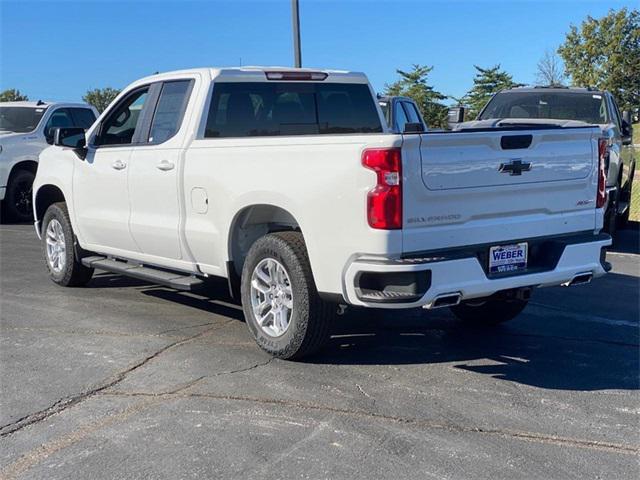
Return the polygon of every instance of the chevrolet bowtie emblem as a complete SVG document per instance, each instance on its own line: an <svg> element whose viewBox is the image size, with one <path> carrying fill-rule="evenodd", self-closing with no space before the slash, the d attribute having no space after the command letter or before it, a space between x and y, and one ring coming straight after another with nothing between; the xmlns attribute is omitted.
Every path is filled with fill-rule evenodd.
<svg viewBox="0 0 640 480"><path fill-rule="evenodd" d="M501 163L499 168L499 172L504 173L508 173L512 176L518 176L522 174L522 172L530 171L532 167L530 162L524 162L520 159L511 160L509 163Z"/></svg>

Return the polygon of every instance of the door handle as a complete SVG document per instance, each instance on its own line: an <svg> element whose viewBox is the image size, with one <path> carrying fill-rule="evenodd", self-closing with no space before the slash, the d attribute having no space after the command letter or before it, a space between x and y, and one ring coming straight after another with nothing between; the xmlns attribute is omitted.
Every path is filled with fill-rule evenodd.
<svg viewBox="0 0 640 480"><path fill-rule="evenodd" d="M112 163L112 168L116 169L117 170L121 170L125 168L126 168L126 163L125 163L120 160L116 160L116 161Z"/></svg>
<svg viewBox="0 0 640 480"><path fill-rule="evenodd" d="M172 170L175 166L175 164L166 160L164 160L161 162L156 166L159 170L166 171Z"/></svg>

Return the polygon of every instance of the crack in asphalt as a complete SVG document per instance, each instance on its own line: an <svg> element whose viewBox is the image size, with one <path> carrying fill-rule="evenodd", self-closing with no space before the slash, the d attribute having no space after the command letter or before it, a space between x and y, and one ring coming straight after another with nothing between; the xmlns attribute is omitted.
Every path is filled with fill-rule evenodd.
<svg viewBox="0 0 640 480"><path fill-rule="evenodd" d="M0 437L5 437L14 433L26 427L42 421L75 405L85 400L90 397L118 384L124 380L129 374L142 367L168 350L178 347L192 341L228 324L235 320L229 320L221 324L217 324L203 331L188 337L171 343L165 346L132 365L128 368L115 374L93 388L86 390L71 396L60 399L47 408L27 415L7 424L0 426Z"/></svg>
<svg viewBox="0 0 640 480"><path fill-rule="evenodd" d="M381 420L428 429L448 431L454 433L476 433L539 443L588 449L635 455L640 455L640 446L628 445L616 443L560 436L541 433L507 429L466 426L450 422L446 423L411 417L396 416L359 409L350 409L318 404L280 399L252 397L248 396L214 394L206 393L188 393L184 392L161 394L142 392L124 392L112 391L99 393L104 396L127 397L156 397L168 399L187 398L200 398L213 400L255 403L263 405L272 405L303 410L319 411L356 417Z"/></svg>
<svg viewBox="0 0 640 480"><path fill-rule="evenodd" d="M163 337L174 338L178 335L166 335L169 333L181 331L215 324L215 322L207 322L194 325L190 325L164 330L157 333L133 333L104 330L63 329L47 327L29 327L3 326L1 330L5 331L44 332L63 335L77 335L90 336L94 335L101 336L124 337L143 338L154 338Z"/></svg>
<svg viewBox="0 0 640 480"><path fill-rule="evenodd" d="M167 333L176 332L189 329L194 328L205 326L212 325L215 323L213 322L208 322L200 324L199 324L180 327L166 330L160 332L154 335L157 336L161 336L167 334Z"/></svg>

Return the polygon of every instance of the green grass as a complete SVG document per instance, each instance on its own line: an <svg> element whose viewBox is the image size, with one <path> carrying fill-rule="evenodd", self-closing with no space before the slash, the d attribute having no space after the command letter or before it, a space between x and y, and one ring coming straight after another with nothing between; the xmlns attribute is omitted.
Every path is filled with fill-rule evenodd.
<svg viewBox="0 0 640 480"><path fill-rule="evenodd" d="M632 187L631 207L630 216L630 220L635 221L640 221L640 171L635 171L634 180ZM640 123L633 124L633 145L640 145ZM640 147L635 147L635 155L636 161L640 160Z"/></svg>

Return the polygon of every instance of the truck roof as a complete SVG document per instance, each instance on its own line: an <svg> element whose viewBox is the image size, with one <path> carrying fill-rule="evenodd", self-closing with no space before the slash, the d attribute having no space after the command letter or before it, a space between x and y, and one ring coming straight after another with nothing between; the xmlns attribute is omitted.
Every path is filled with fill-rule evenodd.
<svg viewBox="0 0 640 480"><path fill-rule="evenodd" d="M76 107L88 107L89 105L85 103L61 102L39 101L15 101L11 102L0 102L0 106L5 107L15 107L38 108L47 108L53 106Z"/></svg>
<svg viewBox="0 0 640 480"><path fill-rule="evenodd" d="M327 80L334 82L363 83L369 83L365 74L361 72L353 72L344 70L307 68L297 68L278 66L243 66L241 67L217 67L197 68L165 72L156 74L137 80L134 84L145 83L169 79L176 76L192 74L200 74L218 80L229 81L227 80L244 81L266 81L265 74L269 72L296 73L323 73L327 75Z"/></svg>
<svg viewBox="0 0 640 480"><path fill-rule="evenodd" d="M590 87L574 87L552 86L526 86L524 87L517 87L503 90L499 93L527 93L534 92L539 93L543 91L545 92L560 93L568 93L583 94L587 93L594 94L603 94L604 91Z"/></svg>

